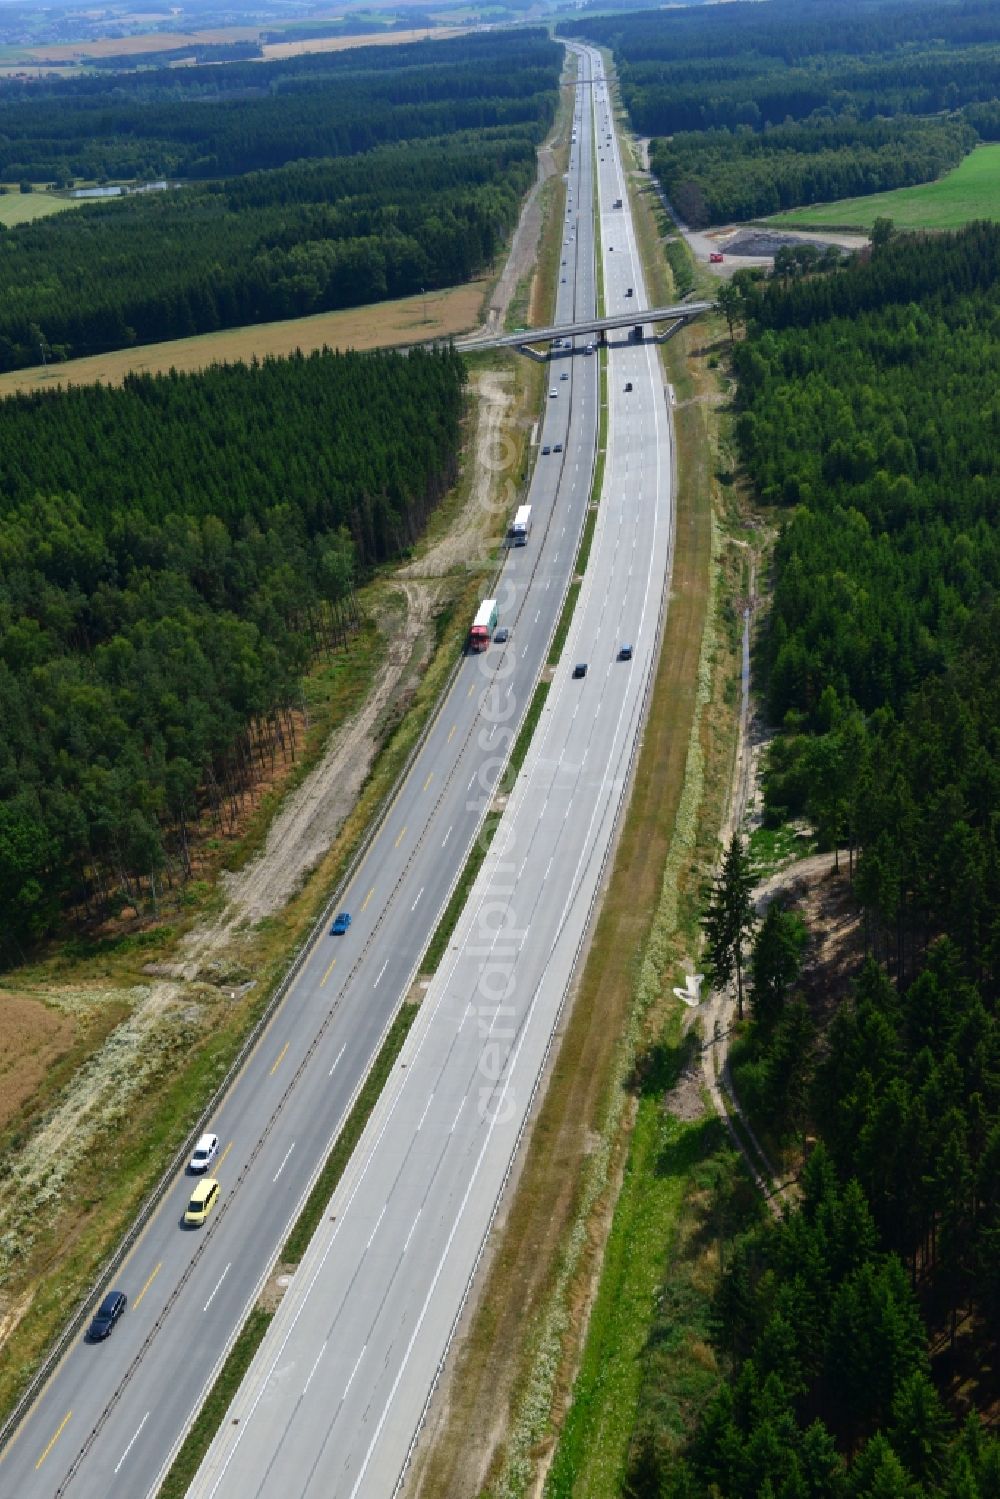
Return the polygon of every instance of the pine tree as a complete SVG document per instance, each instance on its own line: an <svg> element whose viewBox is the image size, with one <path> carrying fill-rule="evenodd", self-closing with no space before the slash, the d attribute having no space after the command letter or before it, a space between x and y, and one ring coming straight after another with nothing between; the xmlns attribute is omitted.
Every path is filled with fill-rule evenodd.
<svg viewBox="0 0 1000 1499"><path fill-rule="evenodd" d="M703 924L706 937L706 958L713 984L718 988L724 987L735 978L737 989L738 1017L743 1018L743 958L745 945L752 931L755 919L752 898L754 879L748 853L739 832L734 834L725 855L720 873L713 887Z"/></svg>

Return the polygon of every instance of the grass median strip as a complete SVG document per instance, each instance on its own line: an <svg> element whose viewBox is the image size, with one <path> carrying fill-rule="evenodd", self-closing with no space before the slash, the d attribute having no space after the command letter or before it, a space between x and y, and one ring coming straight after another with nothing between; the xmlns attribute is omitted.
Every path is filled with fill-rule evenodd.
<svg viewBox="0 0 1000 1499"><path fill-rule="evenodd" d="M588 512L576 559L575 574L579 577L585 570L588 563L596 527L596 504L599 500L604 481L608 428L608 388L607 351L603 346L598 349L599 361L599 415L596 456L591 489L591 507ZM568 588L548 657L548 666L554 666L559 663L569 631L581 586L579 581L573 581ZM598 315L604 315L603 271L601 251L599 205L595 148L594 159L594 222L595 256L597 271L597 303Z"/></svg>
<svg viewBox="0 0 1000 1499"><path fill-rule="evenodd" d="M202 1408L199 1418L188 1434L158 1494L158 1499L183 1499L271 1322L273 1314L257 1306L251 1313L223 1366Z"/></svg>

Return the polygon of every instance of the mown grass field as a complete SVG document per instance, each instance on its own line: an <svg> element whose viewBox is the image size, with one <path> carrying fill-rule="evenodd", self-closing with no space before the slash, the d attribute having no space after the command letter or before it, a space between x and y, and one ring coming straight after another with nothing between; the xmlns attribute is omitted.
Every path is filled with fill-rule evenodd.
<svg viewBox="0 0 1000 1499"><path fill-rule="evenodd" d="M17 188L0 196L0 224L10 227L67 210L79 207L82 200L75 200L45 192L34 192L24 195Z"/></svg>
<svg viewBox="0 0 1000 1499"><path fill-rule="evenodd" d="M815 229L820 228L869 229L877 217L889 217L900 228L950 229L959 227L975 219L1000 219L1000 143L979 146L954 170L936 181L918 186L811 206L772 218L767 222L779 226Z"/></svg>

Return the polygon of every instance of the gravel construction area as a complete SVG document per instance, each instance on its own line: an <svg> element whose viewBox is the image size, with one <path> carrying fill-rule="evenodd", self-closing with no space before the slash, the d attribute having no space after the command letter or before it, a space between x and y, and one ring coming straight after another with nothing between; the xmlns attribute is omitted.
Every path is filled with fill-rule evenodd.
<svg viewBox="0 0 1000 1499"><path fill-rule="evenodd" d="M783 232L748 229L739 232L721 246L726 254L744 257L773 257L782 247L804 243L811 243L819 250L823 250L836 243L840 247L839 241Z"/></svg>

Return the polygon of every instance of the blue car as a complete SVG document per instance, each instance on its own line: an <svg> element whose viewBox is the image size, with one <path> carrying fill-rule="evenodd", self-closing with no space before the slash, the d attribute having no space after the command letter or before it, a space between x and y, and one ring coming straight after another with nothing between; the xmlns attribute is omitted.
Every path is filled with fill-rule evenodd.
<svg viewBox="0 0 1000 1499"><path fill-rule="evenodd" d="M336 917L331 927L330 931L331 935L342 935L346 933L351 923L351 915L347 912L341 912Z"/></svg>

